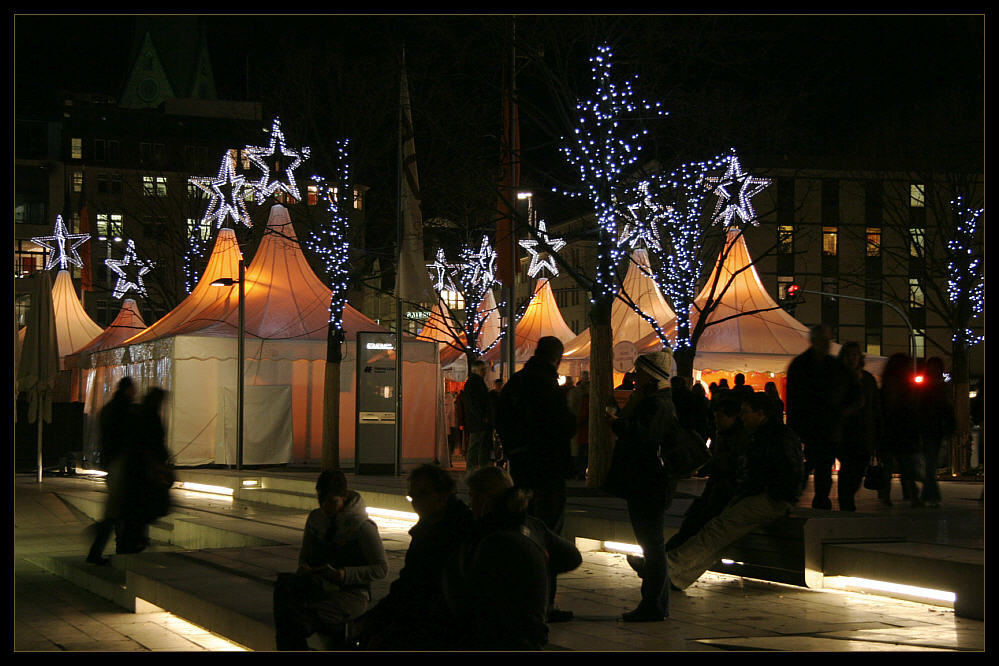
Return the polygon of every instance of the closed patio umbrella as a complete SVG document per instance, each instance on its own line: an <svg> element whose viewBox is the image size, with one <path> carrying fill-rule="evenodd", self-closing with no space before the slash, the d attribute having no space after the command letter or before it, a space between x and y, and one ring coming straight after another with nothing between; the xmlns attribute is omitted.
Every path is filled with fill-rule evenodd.
<svg viewBox="0 0 999 666"><path fill-rule="evenodd" d="M28 422L37 420L38 428L37 452L38 482L42 481L42 435L43 421L52 422L52 400L58 368L58 351L56 337L55 319L52 298L52 283L47 270L32 275L31 303L27 318L27 329L18 367L18 388L26 392L29 401Z"/></svg>

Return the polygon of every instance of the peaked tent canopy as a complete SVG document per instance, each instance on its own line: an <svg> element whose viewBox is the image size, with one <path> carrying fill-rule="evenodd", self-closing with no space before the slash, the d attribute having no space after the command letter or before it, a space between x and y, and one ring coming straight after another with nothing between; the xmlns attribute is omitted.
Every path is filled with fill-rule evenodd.
<svg viewBox="0 0 999 666"><path fill-rule="evenodd" d="M92 320L86 312L77 294L68 270L60 270L52 288L52 300L60 361L82 348L105 330Z"/></svg>
<svg viewBox="0 0 999 666"><path fill-rule="evenodd" d="M539 279L533 295L523 315L518 322L515 331L515 358L518 363L526 362L534 353L538 341L543 337L551 336L559 338L565 345L577 337L564 321L559 309L549 280L543 277ZM487 361L501 361L501 346L497 345L484 356Z"/></svg>
<svg viewBox="0 0 999 666"><path fill-rule="evenodd" d="M64 359L65 367L72 371L71 384L71 401L85 401L89 394L88 385L93 382L93 371L87 367L89 355L98 351L119 346L126 340L146 328L134 299L125 299L119 313L106 330L82 348Z"/></svg>
<svg viewBox="0 0 999 666"><path fill-rule="evenodd" d="M449 313L443 299L439 299L432 309L425 324L416 336L421 339L437 342L439 346L440 360L442 367L447 367L459 359L463 354L453 346L461 336L460 327L453 319Z"/></svg>

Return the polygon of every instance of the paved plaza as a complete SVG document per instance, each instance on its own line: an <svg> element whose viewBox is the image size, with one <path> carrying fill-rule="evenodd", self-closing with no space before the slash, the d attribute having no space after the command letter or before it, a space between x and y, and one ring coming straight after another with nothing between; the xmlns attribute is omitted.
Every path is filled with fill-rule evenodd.
<svg viewBox="0 0 999 666"><path fill-rule="evenodd" d="M721 651L746 650L815 651L980 651L986 648L984 622L955 616L951 608L866 594L783 585L709 572L685 592L672 592L670 616L664 623L623 624L618 617L638 604L640 582L621 554L587 550L580 568L559 578L558 606L575 612L574 621L551 625L549 651ZM53 573L59 562L89 576L98 568L82 564L88 545L91 508L103 502L104 484L93 479L46 477L40 486L30 475L18 475L14 492L14 651L212 651L245 649L223 625L204 627L139 601L134 613ZM172 567L176 578L209 567L213 574L199 590L205 598L233 595L257 607L258 621L266 634L268 582L276 570L293 570L306 510L175 489L175 512L190 521L219 528L229 520L249 539L244 547L185 549L159 541L150 551L129 557L128 573L166 580ZM376 520L387 550L391 573L373 589L376 597L384 594L401 567L412 522L378 515ZM982 515L981 483L944 483L944 509L968 518ZM399 479L350 478L354 486L386 495L403 488ZM982 549L983 534L941 535L938 527L934 538ZM577 489L569 504L569 511L597 511L596 502ZM314 479L315 472L301 472L297 477ZM876 511L871 505L861 503L861 511Z"/></svg>

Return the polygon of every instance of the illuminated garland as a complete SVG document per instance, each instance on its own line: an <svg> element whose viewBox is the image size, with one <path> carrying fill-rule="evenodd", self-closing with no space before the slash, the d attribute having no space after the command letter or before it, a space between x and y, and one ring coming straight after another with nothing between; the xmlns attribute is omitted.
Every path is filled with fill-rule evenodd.
<svg viewBox="0 0 999 666"><path fill-rule="evenodd" d="M519 245L527 251L532 259L527 271L528 277L535 278L542 270L547 269L554 276L558 276L559 272L553 255L566 245L565 239L551 239L548 234L545 220L539 220L536 235L540 240L529 239L518 241ZM540 243L542 250L547 250L547 257L541 261L537 247Z"/></svg>
<svg viewBox="0 0 999 666"><path fill-rule="evenodd" d="M310 155L310 147L303 147L296 151L286 147L285 138L281 129L280 119L275 117L272 122L269 145L261 147L246 146L244 150L248 158L263 171L261 179L252 183L257 203L263 203L268 197L280 192L285 192L296 200L300 200L301 196L294 177L294 172ZM284 172L285 180L272 179L272 172L275 176L279 170ZM277 169L282 164L283 168Z"/></svg>
<svg viewBox="0 0 999 666"><path fill-rule="evenodd" d="M975 334L973 330L966 327L967 321L984 313L984 278L982 256L975 256L976 236L984 209L976 209L965 206L963 197L959 196L951 202L951 206L958 221L953 238L947 244L950 256L948 268L948 297L951 303L957 306L958 312L967 311L967 319L955 322L953 341L966 347L970 347L983 342L984 336Z"/></svg>
<svg viewBox="0 0 999 666"><path fill-rule="evenodd" d="M561 148L569 164L577 170L584 190L575 192L565 191L564 195L587 198L591 204L600 230L597 249L597 264L593 294L602 297L615 297L619 282L616 270L625 252L616 244L618 209L616 199L624 174L638 159L642 147L637 141L649 133L645 129L635 132L626 131L621 125L629 115L639 111L647 111L658 117L667 115L659 103L651 104L643 100L636 100L631 81L618 85L612 81L611 72L613 55L609 46L603 45L590 61L595 93L593 99L581 101L577 104L578 120L572 139Z"/></svg>
<svg viewBox="0 0 999 666"><path fill-rule="evenodd" d="M345 139L336 144L340 167L336 186L330 186L323 178L313 175L312 179L317 185L318 192L324 193L330 220L320 225L318 229L310 233L305 245L320 257L332 292L329 316L329 321L335 331L343 332L343 314L347 301L347 292L349 284L349 242L348 238L349 212L352 203L346 193L351 191L350 186L348 156L349 141ZM337 197L337 192L345 194L341 197Z"/></svg>
<svg viewBox="0 0 999 666"><path fill-rule="evenodd" d="M198 234L189 235L189 242L188 249L185 251L183 268L185 276L185 291L189 294L198 283L200 276L195 266L200 264L204 256L204 245Z"/></svg>
<svg viewBox="0 0 999 666"><path fill-rule="evenodd" d="M250 228L252 224L246 208L244 193L247 184L243 176L236 175L235 161L230 152L226 151L223 155L216 178L202 177L190 177L188 181L207 194L210 198L208 206L201 222L214 223L216 228L221 228L227 219L231 219L234 225L241 223Z"/></svg>
<svg viewBox="0 0 999 666"><path fill-rule="evenodd" d="M759 178L743 172L734 148L727 159L728 167L724 175L720 177L711 177L706 179L710 189L719 198L712 219L724 227L730 227L734 217L738 216L744 223L750 223L757 227L756 214L751 202L753 197L772 183L771 179Z"/></svg>
<svg viewBox="0 0 999 666"><path fill-rule="evenodd" d="M634 203L626 206L625 221L617 242L619 248L626 245L632 250L637 249L643 244L649 249L658 253L663 251L657 226L657 222L664 217L666 213L660 205L653 201L649 194L649 181L642 181L637 188L638 200Z"/></svg>
<svg viewBox="0 0 999 666"><path fill-rule="evenodd" d="M90 234L70 234L61 216L57 215L53 236L35 237L29 239L36 244L50 251L46 263L45 270L49 270L59 263L61 271L67 268L67 262L82 268L83 264L77 251L78 247L90 239ZM66 240L73 241L67 249ZM54 245L47 242L51 241Z"/></svg>
<svg viewBox="0 0 999 666"><path fill-rule="evenodd" d="M133 240L128 240L125 256L121 260L105 259L105 265L117 274L118 278L111 297L118 299L123 297L129 290L134 289L142 296L147 296L142 277L155 266L155 262L138 260L135 251L135 245ZM126 274L124 267L131 265L138 268L135 280L130 279Z"/></svg>

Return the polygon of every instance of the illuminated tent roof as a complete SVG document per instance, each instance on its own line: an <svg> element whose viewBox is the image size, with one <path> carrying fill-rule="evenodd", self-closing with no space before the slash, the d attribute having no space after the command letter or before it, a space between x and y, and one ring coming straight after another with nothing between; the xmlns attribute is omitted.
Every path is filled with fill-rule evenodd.
<svg viewBox="0 0 999 666"><path fill-rule="evenodd" d="M675 320L675 315L652 278L648 254L645 249L637 249L632 253L628 271L622 283L621 292L635 302L643 312L655 318L659 325L664 328ZM650 335L655 337L655 333L651 325L639 315L620 297L613 302L611 317L614 344L624 341L630 341L636 343ZM573 360L590 358L590 331L587 329L566 344L564 358Z"/></svg>
<svg viewBox="0 0 999 666"><path fill-rule="evenodd" d="M55 317L58 348L60 359L77 351L86 345L103 332L103 329L90 318L78 297L68 270L60 270L52 289L53 306Z"/></svg>
<svg viewBox="0 0 999 666"><path fill-rule="evenodd" d="M516 362L524 362L532 356L540 339L547 336L553 336L566 343L574 339L575 335L565 322L558 307L548 278L539 278L535 291L523 315L518 322L516 328ZM485 355L486 360L500 360L500 346L498 345Z"/></svg>
<svg viewBox="0 0 999 666"><path fill-rule="evenodd" d="M271 209L266 230L255 255L245 272L245 329L247 337L269 340L326 340L331 291L315 274L302 253L286 208L275 204ZM224 287L212 286L211 282L219 278L238 276L239 251L233 230L222 228L204 275L188 298L162 319L126 342L132 344L172 335L197 333L201 335L231 337L238 333L239 285ZM344 312L344 324L348 339L354 339L358 330L386 332L383 328L348 304Z"/></svg>
<svg viewBox="0 0 999 666"><path fill-rule="evenodd" d="M437 303L432 309L427 321L416 337L423 339L439 342L440 363L443 368L449 366L461 357L462 353L451 345L461 334L457 324L447 312L446 305L440 298Z"/></svg>
<svg viewBox="0 0 999 666"><path fill-rule="evenodd" d="M78 360L86 354L101 350L119 346L126 340L147 328L138 310L136 302L132 299L126 299L122 304L119 314L106 330L72 355L66 358L66 367L75 367Z"/></svg>
<svg viewBox="0 0 999 666"><path fill-rule="evenodd" d="M722 295L721 301L711 314L709 321L722 320L740 312L763 311L726 320L708 327L700 338L694 365L696 369L785 372L789 361L809 347L809 329L779 306L766 291L754 266L743 236L737 229L732 229L726 238L727 257L723 251L695 303L701 305L706 302L717 279L716 292L731 282ZM655 334L644 337L637 345L639 353L661 348ZM675 320L664 330L671 338L675 336ZM692 308L691 316L692 324L697 322L697 310Z"/></svg>

